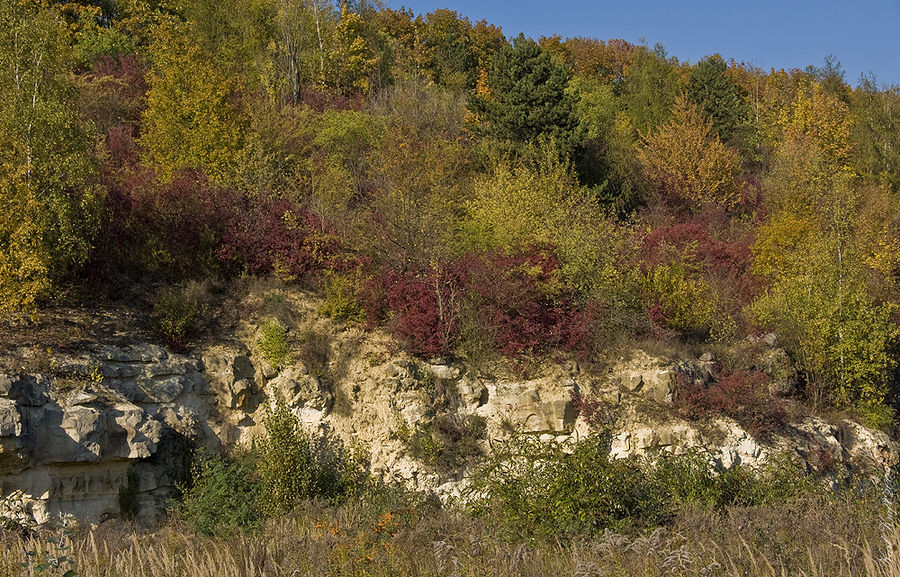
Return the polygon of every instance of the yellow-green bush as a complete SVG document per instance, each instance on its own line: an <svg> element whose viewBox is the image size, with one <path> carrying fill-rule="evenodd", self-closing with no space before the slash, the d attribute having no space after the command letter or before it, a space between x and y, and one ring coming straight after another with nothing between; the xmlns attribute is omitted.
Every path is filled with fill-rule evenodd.
<svg viewBox="0 0 900 577"><path fill-rule="evenodd" d="M280 370L288 362L291 352L291 348L284 325L276 319L267 319L259 326L259 336L257 342L261 353L264 359L275 369Z"/></svg>
<svg viewBox="0 0 900 577"><path fill-rule="evenodd" d="M361 490L365 477L360 468L338 440L325 436L316 437L304 431L299 421L283 399L279 398L274 407L270 409L264 421L266 435L259 445L258 471L261 484L260 503L261 510L267 514L283 513L290 510L304 499L319 498L337 502Z"/></svg>
<svg viewBox="0 0 900 577"><path fill-rule="evenodd" d="M66 26L54 8L38 8L35 4L7 2L0 6L0 107L0 313L27 310L41 300L51 296L56 288L85 262L100 224L104 191L98 184L97 169L92 153L93 137L89 128L80 122L72 96L68 70L71 63Z"/></svg>

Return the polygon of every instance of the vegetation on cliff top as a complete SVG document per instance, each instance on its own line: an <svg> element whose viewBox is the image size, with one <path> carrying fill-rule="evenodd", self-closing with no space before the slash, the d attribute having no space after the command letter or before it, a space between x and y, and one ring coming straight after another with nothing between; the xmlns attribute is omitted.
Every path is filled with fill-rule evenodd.
<svg viewBox="0 0 900 577"><path fill-rule="evenodd" d="M0 312L17 314L49 304L62 293L122 295L124 287L150 287L159 334L176 347L188 347L211 303L190 282L262 274L323 291L329 313L367 326L384 325L414 354L471 356L494 350L521 365L554 350L590 360L628 337L728 347L752 334L773 331L802 371L802 396L815 405L857 409L878 424L889 424L896 380L900 195L900 92L864 77L852 89L831 60L821 69L763 71L713 55L695 64L679 62L662 48L583 38L506 38L499 28L442 9L420 16L363 2L238 1L71 3L15 0L0 7Z"/></svg>

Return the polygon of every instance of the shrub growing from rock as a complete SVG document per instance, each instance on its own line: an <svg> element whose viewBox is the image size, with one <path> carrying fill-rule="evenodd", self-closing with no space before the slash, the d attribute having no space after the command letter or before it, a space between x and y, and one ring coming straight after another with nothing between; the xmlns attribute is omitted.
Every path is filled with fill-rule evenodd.
<svg viewBox="0 0 900 577"><path fill-rule="evenodd" d="M814 491L815 483L789 462L778 462L757 472L742 466L725 469L717 467L708 456L701 453L682 455L661 454L617 459L609 457L609 435L601 432L575 444L543 443L529 437L517 436L494 452L472 479L473 513L490 518L516 538L539 536L558 538L600 534L607 529L619 531L657 526L667 523L688 504L716 510L734 506L749 506L782 503L806 491Z"/></svg>
<svg viewBox="0 0 900 577"><path fill-rule="evenodd" d="M212 308L208 284L203 282L191 281L181 285L163 288L157 295L154 301L151 316L151 324L155 332L164 339L169 346L178 351L186 350L188 341L199 336L203 331Z"/></svg>
<svg viewBox="0 0 900 577"><path fill-rule="evenodd" d="M299 421L283 399L279 398L269 412L264 422L266 435L260 445L258 470L261 482L260 507L263 512L271 515L289 511L303 499L323 499L333 502L339 502L360 490L365 477L355 461L348 453L340 441L326 435L316 437L304 431Z"/></svg>

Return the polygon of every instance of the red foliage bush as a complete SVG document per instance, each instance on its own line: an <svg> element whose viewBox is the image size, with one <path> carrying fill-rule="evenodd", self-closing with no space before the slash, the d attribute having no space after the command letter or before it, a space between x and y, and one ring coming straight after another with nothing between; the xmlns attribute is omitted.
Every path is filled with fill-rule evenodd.
<svg viewBox="0 0 900 577"><path fill-rule="evenodd" d="M458 267L438 270L433 268L401 275L395 272L389 273L384 280L385 304L394 314L390 324L391 331L404 341L411 352L424 355L447 354L458 336L459 309L461 292L466 280Z"/></svg>
<svg viewBox="0 0 900 577"><path fill-rule="evenodd" d="M766 439L774 432L782 428L787 419L787 413L783 404L769 392L768 385L771 377L759 371L741 371L723 373L712 383L707 386L693 382L684 375L677 380L677 408L680 414L688 419L697 420L721 414L726 415L734 419L757 438Z"/></svg>
<svg viewBox="0 0 900 577"><path fill-rule="evenodd" d="M126 55L117 57L101 57L94 62L91 71L81 76L79 84L79 99L82 113L94 123L100 133L109 137L112 130L130 127L135 135L140 131L141 115L145 107L148 88L144 67L137 55Z"/></svg>
<svg viewBox="0 0 900 577"><path fill-rule="evenodd" d="M352 267L352 258L345 250L338 236L331 231L329 227L305 207L287 198L266 198L262 199L244 199L240 210L229 220L218 254L230 272L247 271L253 274L264 274L274 272L282 276L300 279L308 278L313 272L327 269L342 271Z"/></svg>
<svg viewBox="0 0 900 577"><path fill-rule="evenodd" d="M450 352L459 335L462 307L475 311L476 321L494 341L485 345L494 347L509 357L516 358L557 348L566 349L581 357L587 357L595 351L605 313L604 308L594 301L580 308L558 280L559 263L552 251L544 248L531 248L518 253L497 252L486 254L469 253L440 268L433 267L405 273L390 272L366 284L362 304L370 321L377 321L392 313L390 329L406 343L410 351L417 354L444 354ZM378 283L384 296L379 298Z"/></svg>
<svg viewBox="0 0 900 577"><path fill-rule="evenodd" d="M727 275L743 275L748 271L751 257L750 243L748 238L732 242L723 241L712 237L706 227L695 221L689 221L667 226L659 227L650 232L644 239L642 255L644 261L652 265L663 264L669 255L668 250L675 248L680 254L692 248L697 259L712 273Z"/></svg>
<svg viewBox="0 0 900 577"><path fill-rule="evenodd" d="M763 282L751 272L753 234L749 229L730 223L728 215L722 211L710 210L685 221L658 226L642 238L635 265L645 271L678 261L686 261L713 291L721 313L737 320L743 320L743 309L758 295ZM647 312L651 319L655 321L661 310L654 310L654 303L650 303Z"/></svg>
<svg viewBox="0 0 900 577"><path fill-rule="evenodd" d="M572 406L577 416L581 416L593 431L602 431L606 430L616 422L616 412L615 408L611 403L599 397L592 395L584 395L579 392L573 392L571 396L572 400Z"/></svg>
<svg viewBox="0 0 900 577"><path fill-rule="evenodd" d="M491 328L496 336L495 345L507 356L514 357L529 353L536 353L561 343L566 313L566 298L554 298L554 272L560 267L556 257L548 251L533 248L525 252L510 254L500 252L484 257L472 254L467 256L464 263L470 275L468 288L479 312L480 319Z"/></svg>
<svg viewBox="0 0 900 577"><path fill-rule="evenodd" d="M229 222L238 211L238 195L232 191L212 186L202 173L187 171L179 174L169 183L159 183L151 170L137 168L110 171L107 175L107 218L97 241L91 269L101 276L121 274L151 275L170 282L217 273L218 265L216 252Z"/></svg>

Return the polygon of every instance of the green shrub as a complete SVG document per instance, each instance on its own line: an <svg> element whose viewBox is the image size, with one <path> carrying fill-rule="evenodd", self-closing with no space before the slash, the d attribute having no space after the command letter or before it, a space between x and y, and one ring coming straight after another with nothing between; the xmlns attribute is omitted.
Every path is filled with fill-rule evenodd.
<svg viewBox="0 0 900 577"><path fill-rule="evenodd" d="M220 456L199 459L194 463L190 487L182 487L183 500L179 509L180 516L198 532L209 535L227 535L242 531L253 532L261 527L262 518L259 506L260 483L256 463L251 454L232 459Z"/></svg>
<svg viewBox="0 0 900 577"><path fill-rule="evenodd" d="M454 415L439 415L430 423L418 426L409 439L409 447L411 455L442 471L452 471L470 462L472 458L482 454L479 442L485 435L485 419L471 414L461 418Z"/></svg>
<svg viewBox="0 0 900 577"><path fill-rule="evenodd" d="M288 360L290 355L290 346L287 337L287 332L284 326L280 322L275 319L268 319L260 325L259 331L258 346L263 357L274 369L279 370L284 367Z"/></svg>
<svg viewBox="0 0 900 577"><path fill-rule="evenodd" d="M151 315L151 323L153 330L171 346L176 349L185 349L189 340L200 336L205 329L207 320L211 313L209 289L205 283L194 281L188 283L162 289L155 298Z"/></svg>
<svg viewBox="0 0 900 577"><path fill-rule="evenodd" d="M331 274L325 278L325 301L320 312L329 317L353 323L362 323L365 319L365 312L357 301L357 282L355 278L349 275Z"/></svg>
<svg viewBox="0 0 900 577"><path fill-rule="evenodd" d="M669 521L688 504L716 510L731 507L782 503L815 487L813 480L787 461L775 461L757 471L741 466L725 469L718 467L703 453L681 455L661 454L623 459L609 458L609 435L595 435L575 444L545 443L519 436L497 449L473 478L474 513L491 517L515 537L593 535L608 529L619 531L629 528L651 527Z"/></svg>
<svg viewBox="0 0 900 577"><path fill-rule="evenodd" d="M337 502L359 491L365 479L359 467L340 442L327 435L314 437L303 430L299 421L291 412L284 400L279 398L274 408L270 409L264 423L266 435L260 446L259 472L261 483L261 508L264 513L272 515L289 511L302 499L319 498Z"/></svg>
<svg viewBox="0 0 900 577"><path fill-rule="evenodd" d="M473 479L473 492L480 497L474 504L474 513L493 517L508 531L519 537L538 535L563 535L594 534L606 528L620 529L640 519L656 520L659 511L654 492L648 491L646 480L635 460L609 460L608 455L608 437L599 435L588 438L570 448L560 443L544 443L524 437L517 437L497 450Z"/></svg>
<svg viewBox="0 0 900 577"><path fill-rule="evenodd" d="M896 417L896 413L895 409L885 404L871 403L859 403L855 409L862 423L871 428L888 431L894 423Z"/></svg>

